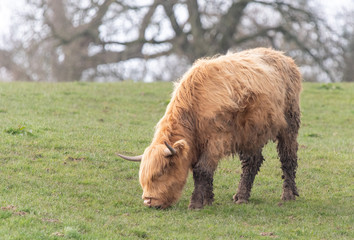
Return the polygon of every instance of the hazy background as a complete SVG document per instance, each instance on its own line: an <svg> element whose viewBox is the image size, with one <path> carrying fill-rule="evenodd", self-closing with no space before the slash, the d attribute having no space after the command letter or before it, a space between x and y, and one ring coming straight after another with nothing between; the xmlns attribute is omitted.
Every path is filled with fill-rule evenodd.
<svg viewBox="0 0 354 240"><path fill-rule="evenodd" d="M117 81L131 79L138 81L169 81L180 77L196 58L261 46L282 50L294 58L300 67L306 81L336 82L345 81L354 81L354 0L321 1L317 0L236 0L232 1L210 0L139 0L20 0L16 1L0 0L0 81Z"/></svg>

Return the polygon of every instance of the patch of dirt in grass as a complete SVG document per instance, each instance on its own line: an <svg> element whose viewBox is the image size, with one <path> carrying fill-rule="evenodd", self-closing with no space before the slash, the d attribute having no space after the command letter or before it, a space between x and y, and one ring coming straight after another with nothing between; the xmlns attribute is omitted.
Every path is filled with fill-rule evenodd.
<svg viewBox="0 0 354 240"><path fill-rule="evenodd" d="M57 223L61 221L57 219L49 219L45 218L41 220L44 222L53 223Z"/></svg>
<svg viewBox="0 0 354 240"><path fill-rule="evenodd" d="M28 213L27 212L21 211L17 212L15 212L12 214L19 216L24 216Z"/></svg>
<svg viewBox="0 0 354 240"><path fill-rule="evenodd" d="M279 237L277 236L272 232L261 232L260 235L262 236L266 236L274 238L275 238Z"/></svg>
<svg viewBox="0 0 354 240"><path fill-rule="evenodd" d="M1 207L1 210L4 211L12 212L13 215L20 216L24 216L28 214L27 212L23 211L16 211L17 207L13 205L9 205L5 207Z"/></svg>
<svg viewBox="0 0 354 240"><path fill-rule="evenodd" d="M66 158L64 162L64 165L68 163L69 162L80 162L86 160L86 158L84 157L72 157L70 156Z"/></svg>
<svg viewBox="0 0 354 240"><path fill-rule="evenodd" d="M64 237L64 234L59 232L55 232L51 234L53 235L51 236L55 236Z"/></svg>
<svg viewBox="0 0 354 240"><path fill-rule="evenodd" d="M5 207L1 207L1 210L6 211L14 211L18 208L17 207L13 205L9 205Z"/></svg>

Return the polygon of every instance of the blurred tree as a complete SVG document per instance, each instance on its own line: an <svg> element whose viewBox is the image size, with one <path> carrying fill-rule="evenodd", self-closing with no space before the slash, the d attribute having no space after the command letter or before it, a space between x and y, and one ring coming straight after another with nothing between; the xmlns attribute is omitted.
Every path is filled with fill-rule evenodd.
<svg viewBox="0 0 354 240"><path fill-rule="evenodd" d="M131 0L28 0L23 14L22 27L16 28L7 48L0 51L0 65L17 80L68 81L113 76L117 79L134 78L143 78L152 72L158 73L160 78L173 78L183 72L188 65L198 58L256 46L269 46L286 51L299 62L312 69L317 69L329 79L335 81L336 57L339 50L332 35L324 20L317 16L313 5L314 1L300 0L296 1L286 0L235 0L231 1L217 0L149 0L145 1ZM134 66L136 70L128 72L127 65ZM159 59L149 66L149 59Z"/></svg>
<svg viewBox="0 0 354 240"><path fill-rule="evenodd" d="M343 31L343 38L345 42L344 47L344 66L343 73L344 71L343 81L352 82L354 82L354 11L349 11L343 16L345 23Z"/></svg>

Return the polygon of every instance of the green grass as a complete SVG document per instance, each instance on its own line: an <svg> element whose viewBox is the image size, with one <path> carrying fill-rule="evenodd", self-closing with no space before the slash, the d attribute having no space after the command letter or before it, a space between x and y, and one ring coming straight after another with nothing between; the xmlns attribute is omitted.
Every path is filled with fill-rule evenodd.
<svg viewBox="0 0 354 240"><path fill-rule="evenodd" d="M65 83L61 84L37 83L0 83L0 239L209 239L354 239L353 228L354 204L354 171L354 84L305 84L302 96L302 124L299 140L299 164L297 180L301 197L296 201L280 204L282 180L279 160L273 143L268 144L264 151L266 160L256 178L249 205L234 205L231 200L239 180L240 164L238 159L226 159L221 162L215 176L215 204L200 211L187 211L188 202L194 185L190 175L182 197L176 205L163 211L143 207L141 196L142 192L138 180L138 164L121 160L114 154L119 151L124 154L141 154L153 136L154 126L163 114L172 90L172 83L154 83L150 84L125 82L112 84Z"/></svg>

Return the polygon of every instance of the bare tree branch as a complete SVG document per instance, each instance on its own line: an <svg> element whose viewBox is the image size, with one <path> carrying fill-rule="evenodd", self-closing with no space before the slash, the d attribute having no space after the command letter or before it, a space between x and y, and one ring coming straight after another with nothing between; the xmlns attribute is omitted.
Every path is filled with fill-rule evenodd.
<svg viewBox="0 0 354 240"><path fill-rule="evenodd" d="M183 32L182 28L179 25L177 21L175 13L173 9L174 5L179 1L175 0L170 0L172 1L167 1L163 2L163 6L167 16L169 19L172 27L174 31L176 36L180 36Z"/></svg>
<svg viewBox="0 0 354 240"><path fill-rule="evenodd" d="M216 27L216 33L214 39L215 40L217 40L220 36L221 40L217 41L219 45L222 52L226 52L233 44L232 43L234 38L233 37L237 32L238 27L241 23L241 19L244 14L245 9L250 2L252 2L252 0L241 0L239 1L234 1L230 8L229 8L228 12L221 17L217 26Z"/></svg>

